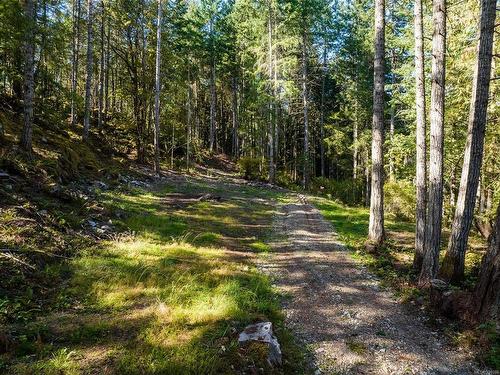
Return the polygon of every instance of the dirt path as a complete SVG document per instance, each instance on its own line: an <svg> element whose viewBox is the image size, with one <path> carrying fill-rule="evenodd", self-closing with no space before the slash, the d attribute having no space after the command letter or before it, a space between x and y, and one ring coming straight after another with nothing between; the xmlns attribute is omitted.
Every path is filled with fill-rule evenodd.
<svg viewBox="0 0 500 375"><path fill-rule="evenodd" d="M458 352L422 322L422 317L396 302L390 293L381 289L377 280L351 258L344 247L336 240L330 225L314 207L309 204L303 196L297 196L294 202L282 205L275 221L275 232L283 240L274 244L276 252L267 259L263 269L275 278L275 284L289 295L284 307L287 324L310 349L312 356L312 366L316 374L487 374L491 372L478 369L471 361L467 353Z"/></svg>

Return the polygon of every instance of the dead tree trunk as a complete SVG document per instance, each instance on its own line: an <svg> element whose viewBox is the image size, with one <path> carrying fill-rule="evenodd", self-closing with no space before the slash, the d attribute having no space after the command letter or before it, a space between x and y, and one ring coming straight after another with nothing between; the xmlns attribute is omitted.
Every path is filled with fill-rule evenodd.
<svg viewBox="0 0 500 375"><path fill-rule="evenodd" d="M372 140L372 167L371 190L370 208L369 231L368 235L370 248L380 246L384 239L384 216L383 195L384 173L383 154L384 132L384 65L385 43L385 19L384 15L385 7L385 0L375 0L375 43L374 76L373 111Z"/></svg>
<svg viewBox="0 0 500 375"><path fill-rule="evenodd" d="M415 0L414 13L414 37L415 41L416 103L416 222L415 245L415 252L413 264L415 272L420 272L422 266L424 255L424 243L426 235L427 182L427 168L426 119L425 88L424 54L423 39L423 23L422 0Z"/></svg>
<svg viewBox="0 0 500 375"><path fill-rule="evenodd" d="M425 251L424 258L419 280L420 285L427 285L437 275L441 238L443 194L443 171L444 123L445 77L446 19L446 0L433 0L433 15L434 29L432 45L432 80L430 122L430 160L427 223L426 221L427 235L424 245Z"/></svg>
<svg viewBox="0 0 500 375"><path fill-rule="evenodd" d="M465 255L470 229L472 223L480 172L482 164L490 79L492 58L492 51L496 12L496 0L481 0L480 30L477 63L475 69L472 97L470 109L468 131L464 155L463 167L452 229L447 252L443 262L441 273L444 278L455 283L463 280Z"/></svg>

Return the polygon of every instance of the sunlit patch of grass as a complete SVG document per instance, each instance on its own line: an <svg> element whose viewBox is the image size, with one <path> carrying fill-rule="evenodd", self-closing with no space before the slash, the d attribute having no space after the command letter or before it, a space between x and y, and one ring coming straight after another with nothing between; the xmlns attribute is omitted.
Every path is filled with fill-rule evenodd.
<svg viewBox="0 0 500 375"><path fill-rule="evenodd" d="M195 241L196 244L204 246L207 246L215 244L219 241L221 237L218 233L210 232L205 232L196 236Z"/></svg>
<svg viewBox="0 0 500 375"><path fill-rule="evenodd" d="M258 252L266 253L271 251L271 249L270 245L265 243L261 241L257 241L250 243L250 247Z"/></svg>
<svg viewBox="0 0 500 375"><path fill-rule="evenodd" d="M74 358L76 353L66 348L63 348L53 353L48 360L39 362L40 363L35 364L33 372L27 368L23 369L22 367L19 368L17 374L22 374L25 369L26 373L42 373L46 375L58 375L62 374L67 375L77 375L81 373L77 364Z"/></svg>
<svg viewBox="0 0 500 375"><path fill-rule="evenodd" d="M272 287L268 278L259 272L253 264L226 251L223 240L231 238L244 249L252 243L261 251L267 250L265 243L257 240L271 223L273 208L263 203L251 203L244 199L248 194L264 197L266 193L250 189L236 192L237 200L227 193L223 202L201 202L176 210L161 205L161 193L171 189L160 189L149 191L138 189L119 193L103 192L105 206L109 211L123 213L113 224L134 234L103 242L97 247L81 251L81 257L70 261L71 277L69 286L60 294L79 305L77 312L71 310L63 316L50 316L46 318L47 331L43 339L49 342L57 338L57 344L44 350L34 350L36 358L20 360L13 368L35 371L40 366L62 368L62 364L51 365L53 358L65 359L57 350L64 348L79 354L66 356L69 371L85 372L89 370L88 358L83 358L80 349L83 344L86 349L103 345L111 352L105 363L117 373L140 374L232 373L234 368L244 368L247 358L240 355L236 335L249 323L262 320L272 320L283 350L285 362L284 373L302 373L303 353L283 326L279 303L280 297ZM265 357L251 358L257 362L266 369ZM190 185L187 190L206 189Z"/></svg>

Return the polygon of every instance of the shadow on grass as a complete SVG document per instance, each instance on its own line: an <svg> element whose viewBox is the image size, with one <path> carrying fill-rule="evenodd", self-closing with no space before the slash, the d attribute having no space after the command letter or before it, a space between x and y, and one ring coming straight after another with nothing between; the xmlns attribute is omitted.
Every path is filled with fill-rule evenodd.
<svg viewBox="0 0 500 375"><path fill-rule="evenodd" d="M353 257L365 265L382 280L382 284L393 288L396 294L404 300L412 298L419 294L418 289L411 285L415 276L412 268L413 250L413 235L414 227L413 223L402 221L395 221L391 218L385 218L385 224L387 237L385 246L379 249L378 254L370 254L365 252L364 245L368 234L369 216L369 209L364 207L353 207L345 206L333 201L315 197L314 202L325 218L331 222L340 238L353 252ZM398 241L404 233L406 242L411 241L410 245L401 243Z"/></svg>
<svg viewBox="0 0 500 375"><path fill-rule="evenodd" d="M197 202L178 210L162 206L161 197L169 192L170 188L152 192L134 190L133 194L106 195L108 209L123 212L123 217L117 224L136 233L105 242L70 263L72 275L68 285L59 295L71 307L49 315L20 329L17 333L24 338L24 344L10 359L9 370L15 374L65 374L88 373L146 374L216 374L233 373L237 370L253 371L263 367L269 373L302 373L303 355L288 332L284 330L278 295L268 280L243 258L218 246L220 240L229 238L235 241L248 238L248 243L255 242L255 236L264 234L271 223L272 208L264 202L245 202L245 194L260 199L253 191L230 191L221 202ZM239 348L236 336L247 324L267 319L273 322L284 353L283 369L269 369L263 350ZM199 235L184 235L188 231Z"/></svg>
<svg viewBox="0 0 500 375"><path fill-rule="evenodd" d="M183 241L195 245L227 247L233 250L248 252L257 252L262 250L255 248L255 243L264 235L269 232L274 209L268 200L278 198L280 194L272 191L238 185L224 185L225 189L220 186L203 182L194 181L188 184L175 187L175 194L172 186L164 186L152 191L134 189L133 193L104 193L103 198L106 205L111 212L116 212L123 217L115 222L121 229L139 233L147 238L155 241L164 242L182 237ZM200 201L198 197L208 193L213 195L218 199L214 201ZM180 207L176 202L184 202Z"/></svg>

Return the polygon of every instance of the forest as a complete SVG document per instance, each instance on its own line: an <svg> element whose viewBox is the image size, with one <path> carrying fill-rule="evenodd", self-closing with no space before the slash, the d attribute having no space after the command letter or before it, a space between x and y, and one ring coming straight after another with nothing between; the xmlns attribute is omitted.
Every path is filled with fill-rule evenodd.
<svg viewBox="0 0 500 375"><path fill-rule="evenodd" d="M493 0L4 0L0 1L0 352L0 372L15 374L493 374L500 370L500 90L499 3Z"/></svg>

